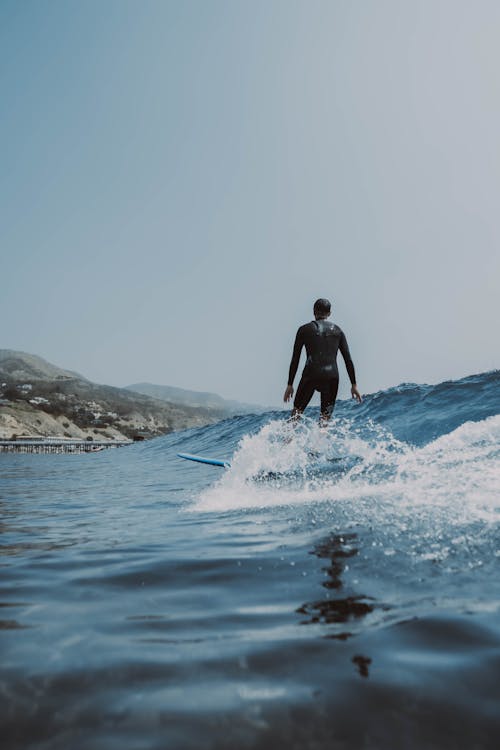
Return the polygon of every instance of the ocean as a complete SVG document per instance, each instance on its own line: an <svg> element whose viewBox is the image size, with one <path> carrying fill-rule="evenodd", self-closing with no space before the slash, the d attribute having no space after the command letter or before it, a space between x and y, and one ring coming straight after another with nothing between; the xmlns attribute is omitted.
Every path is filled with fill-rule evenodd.
<svg viewBox="0 0 500 750"><path fill-rule="evenodd" d="M235 417L207 427L179 432L128 447L77 455L0 455L0 738L2 750L228 750L243 749L302 750L499 748L500 740L500 371L431 386L406 384L365 397L363 404L340 401L328 430L319 429L316 408L293 429L282 411ZM205 454L232 461L229 471L178 459L178 452Z"/></svg>

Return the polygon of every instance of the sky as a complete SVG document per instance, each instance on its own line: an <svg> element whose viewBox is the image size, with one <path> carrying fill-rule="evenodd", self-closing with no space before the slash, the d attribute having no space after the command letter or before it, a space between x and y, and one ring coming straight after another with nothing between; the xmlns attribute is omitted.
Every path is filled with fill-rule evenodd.
<svg viewBox="0 0 500 750"><path fill-rule="evenodd" d="M320 296L332 300L332 318L346 333L362 394L407 382L436 383L500 367L499 305L500 255L500 4L495 0L182 0L0 0L0 315L3 322L0 347L30 352L97 382L120 386L142 381L216 393L246 402L279 406L286 384L293 342L298 326L312 319L312 304ZM342 398L349 395L347 374L339 355Z"/></svg>

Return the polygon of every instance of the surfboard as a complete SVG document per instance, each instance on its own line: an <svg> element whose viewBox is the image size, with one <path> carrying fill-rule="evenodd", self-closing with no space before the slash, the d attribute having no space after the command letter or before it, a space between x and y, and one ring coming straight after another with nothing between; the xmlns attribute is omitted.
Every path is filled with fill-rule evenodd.
<svg viewBox="0 0 500 750"><path fill-rule="evenodd" d="M184 453L177 453L178 457L188 460L205 464L212 465L228 469L230 468L230 462L220 459L213 458Z"/></svg>

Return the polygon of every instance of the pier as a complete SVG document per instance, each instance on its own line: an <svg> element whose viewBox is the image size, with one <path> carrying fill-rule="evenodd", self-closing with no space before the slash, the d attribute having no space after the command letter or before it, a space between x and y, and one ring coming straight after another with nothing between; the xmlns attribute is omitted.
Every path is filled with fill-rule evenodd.
<svg viewBox="0 0 500 750"><path fill-rule="evenodd" d="M87 453L100 451L106 448L121 447L132 444L135 441L129 440L104 440L96 441L61 438L19 438L15 440L0 440L0 452L41 454L39 453L47 453L57 454L66 453Z"/></svg>

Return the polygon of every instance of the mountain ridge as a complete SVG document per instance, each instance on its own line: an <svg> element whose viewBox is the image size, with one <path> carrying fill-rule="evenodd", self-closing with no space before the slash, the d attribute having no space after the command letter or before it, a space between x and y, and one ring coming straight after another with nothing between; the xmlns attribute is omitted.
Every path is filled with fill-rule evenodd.
<svg viewBox="0 0 500 750"><path fill-rule="evenodd" d="M192 406L199 406L207 408L215 408L227 410L228 414L237 414L253 412L262 410L263 407L253 404L249 404L230 399L226 399L219 395L211 392L200 391L196 391L173 386L155 384L148 382L142 382L126 386L124 387L128 390L146 395L176 404L184 404Z"/></svg>

